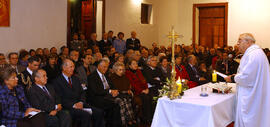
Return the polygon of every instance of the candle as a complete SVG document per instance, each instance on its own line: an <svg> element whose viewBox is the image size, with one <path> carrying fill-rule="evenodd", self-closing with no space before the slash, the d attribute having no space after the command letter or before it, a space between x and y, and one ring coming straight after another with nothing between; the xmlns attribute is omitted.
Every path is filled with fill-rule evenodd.
<svg viewBox="0 0 270 127"><path fill-rule="evenodd" d="M176 84L178 87L177 91L180 95L182 92L182 85L180 77L179 77L177 81L176 80Z"/></svg>
<svg viewBox="0 0 270 127"><path fill-rule="evenodd" d="M217 82L217 74L215 70L214 71L212 74L212 82Z"/></svg>

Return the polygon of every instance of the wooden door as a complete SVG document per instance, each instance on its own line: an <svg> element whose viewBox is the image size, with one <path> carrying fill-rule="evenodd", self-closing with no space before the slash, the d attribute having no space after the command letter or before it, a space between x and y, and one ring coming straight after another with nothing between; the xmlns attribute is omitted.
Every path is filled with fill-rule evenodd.
<svg viewBox="0 0 270 127"><path fill-rule="evenodd" d="M84 0L86 1L82 1L81 20L82 18L81 23L81 31L84 35L85 34L86 39L90 39L90 37L91 33L95 33L96 31L96 0Z"/></svg>
<svg viewBox="0 0 270 127"><path fill-rule="evenodd" d="M199 44L203 46L212 47L216 44L220 47L222 47L227 44L224 42L225 34L224 29L225 31L225 7L202 7L200 8L199 9Z"/></svg>
<svg viewBox="0 0 270 127"><path fill-rule="evenodd" d="M85 34L86 39L90 39L90 34L96 31L96 0L80 0L72 1L68 0L67 15L67 44L69 47L69 44L72 39L73 34L76 33L80 33Z"/></svg>
<svg viewBox="0 0 270 127"><path fill-rule="evenodd" d="M215 43L216 44L220 47L227 45L227 18L228 4L226 3L209 3L207 4L194 4L193 7L193 43L195 43L195 40L196 34L199 34L198 43L203 46L210 47L214 47ZM199 27L198 33L196 33L196 22L198 23ZM199 15L198 17L198 21L196 21L196 17L197 13Z"/></svg>

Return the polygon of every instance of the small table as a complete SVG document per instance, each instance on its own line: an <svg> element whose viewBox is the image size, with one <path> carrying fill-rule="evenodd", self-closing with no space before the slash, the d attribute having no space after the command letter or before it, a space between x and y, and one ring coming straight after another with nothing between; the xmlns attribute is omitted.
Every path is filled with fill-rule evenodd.
<svg viewBox="0 0 270 127"><path fill-rule="evenodd" d="M235 113L234 111L235 107L235 83L228 83L228 85L233 87L232 89L232 93L224 94L212 93L212 89L210 88L207 89L208 97L200 97L201 90L201 86L196 87L185 91L184 96L180 99L171 100L166 97L159 98L152 123L151 127L225 127L231 123L234 119ZM206 86L207 84L202 85Z"/></svg>

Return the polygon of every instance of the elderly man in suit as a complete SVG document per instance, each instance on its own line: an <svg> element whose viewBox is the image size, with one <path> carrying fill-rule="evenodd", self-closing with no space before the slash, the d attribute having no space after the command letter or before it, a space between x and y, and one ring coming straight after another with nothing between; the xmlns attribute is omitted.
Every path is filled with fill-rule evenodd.
<svg viewBox="0 0 270 127"><path fill-rule="evenodd" d="M135 50L139 50L141 45L140 46L140 41L137 37L136 39L136 35L137 35L135 31L132 31L131 34L131 38L128 38L126 41L126 48L127 50L131 49Z"/></svg>
<svg viewBox="0 0 270 127"><path fill-rule="evenodd" d="M14 52L12 52L8 54L9 64L9 66L16 70L17 74L18 74L24 71L25 69L25 67L21 65L18 64L18 53Z"/></svg>
<svg viewBox="0 0 270 127"><path fill-rule="evenodd" d="M98 62L98 65L96 71L92 73L92 74L88 76L88 85L87 94L88 102L92 103L95 106L104 110L106 115L107 120L106 118L107 126L110 127L117 127L121 126L120 112L120 108L118 104L114 102L114 96L115 98L118 94L118 90L115 90L113 85L106 75L106 73L108 69L109 64L109 60L104 58Z"/></svg>
<svg viewBox="0 0 270 127"><path fill-rule="evenodd" d="M187 61L188 63L185 67L188 74L190 78L190 82L191 81L198 83L198 85L200 85L204 84L208 82L205 78L201 76L197 68L196 69L197 60L195 56L194 55L190 55L187 57Z"/></svg>
<svg viewBox="0 0 270 127"><path fill-rule="evenodd" d="M84 92L79 79L75 76L73 75L75 67L74 63L70 59L66 59L63 61L62 68L62 74L61 74L55 79L53 84L55 88L56 91L60 97L62 101L63 108L68 110L71 114L72 118L77 120L81 123L81 127L88 127L92 125L95 127L102 127L104 126L103 119L103 111L87 104L86 101L85 92ZM93 120L94 122L91 121Z"/></svg>
<svg viewBox="0 0 270 127"><path fill-rule="evenodd" d="M150 95L154 96L158 96L159 92L158 93L158 89L161 89L163 85L163 82L165 82L165 78L162 74L162 73L161 69L157 67L157 62L158 64L157 57L155 56L149 56L147 60L147 66L144 67L142 71L143 75L145 78L149 89Z"/></svg>
<svg viewBox="0 0 270 127"><path fill-rule="evenodd" d="M63 111L59 96L56 93L53 87L48 84L47 83L47 76L46 71L42 69L37 69L39 70L34 71L32 76L34 83L30 89L27 92L29 99L30 104L35 108L45 112L46 114L46 121L47 127L70 127L71 125L71 119L70 115L68 111Z"/></svg>

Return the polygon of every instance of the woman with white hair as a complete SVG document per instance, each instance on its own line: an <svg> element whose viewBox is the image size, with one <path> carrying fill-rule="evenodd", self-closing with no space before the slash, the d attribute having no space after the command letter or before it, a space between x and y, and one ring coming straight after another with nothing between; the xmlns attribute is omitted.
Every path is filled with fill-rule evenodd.
<svg viewBox="0 0 270 127"><path fill-rule="evenodd" d="M125 126L129 125L129 126L136 123L132 107L132 99L133 94L131 90L131 86L129 80L125 75L125 65L121 62L116 62L113 66L113 73L110 77L110 79L114 85L115 89L116 89L119 91L119 95L115 97L115 102L119 104L120 108L120 109L122 124Z"/></svg>

